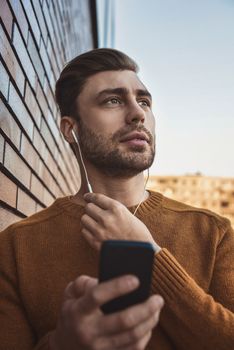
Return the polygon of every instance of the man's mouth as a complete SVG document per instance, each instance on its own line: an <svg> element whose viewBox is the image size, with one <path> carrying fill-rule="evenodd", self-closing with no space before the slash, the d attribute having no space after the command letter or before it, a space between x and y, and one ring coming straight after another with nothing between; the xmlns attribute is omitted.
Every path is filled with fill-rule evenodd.
<svg viewBox="0 0 234 350"><path fill-rule="evenodd" d="M143 132L135 132L137 131L129 133L120 139L120 142L123 143L127 143L131 145L145 145L149 143L149 137Z"/></svg>

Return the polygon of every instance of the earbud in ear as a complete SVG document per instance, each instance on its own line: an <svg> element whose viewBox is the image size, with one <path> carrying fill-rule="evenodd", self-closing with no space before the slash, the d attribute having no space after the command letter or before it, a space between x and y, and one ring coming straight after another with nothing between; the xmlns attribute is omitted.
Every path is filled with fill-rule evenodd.
<svg viewBox="0 0 234 350"><path fill-rule="evenodd" d="M72 134L74 139L77 144L79 143L78 140L78 138L73 128L71 132Z"/></svg>
<svg viewBox="0 0 234 350"><path fill-rule="evenodd" d="M78 138L73 128L71 131L71 132L75 141L77 144L79 152L81 163L84 170L84 174L87 184L88 190L91 194L93 191L91 185L89 181L85 165L84 163L82 154L79 143Z"/></svg>

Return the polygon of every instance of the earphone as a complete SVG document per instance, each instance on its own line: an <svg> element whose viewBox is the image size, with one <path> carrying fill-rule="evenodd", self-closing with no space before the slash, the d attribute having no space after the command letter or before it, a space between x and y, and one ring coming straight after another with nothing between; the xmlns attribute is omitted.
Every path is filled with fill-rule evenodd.
<svg viewBox="0 0 234 350"><path fill-rule="evenodd" d="M90 193L93 193L93 191L90 183L88 177L87 171L84 163L82 154L79 142L76 134L73 128L71 132L72 134L74 139L78 147L80 157L81 161L83 167L86 180L88 189Z"/></svg>

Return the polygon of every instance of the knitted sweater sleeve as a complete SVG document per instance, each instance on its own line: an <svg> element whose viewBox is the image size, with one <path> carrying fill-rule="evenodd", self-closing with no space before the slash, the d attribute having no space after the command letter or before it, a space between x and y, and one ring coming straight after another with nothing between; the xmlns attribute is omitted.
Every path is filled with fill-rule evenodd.
<svg viewBox="0 0 234 350"><path fill-rule="evenodd" d="M153 270L153 292L161 294L165 300L165 309L162 314L161 321L162 326L167 334L173 341L177 348L181 350L213 349L226 350L234 349L234 241L234 233L229 225L218 246L216 254L216 259L213 274L208 293L205 292L185 270L172 255L168 250L164 249L156 255Z"/></svg>
<svg viewBox="0 0 234 350"><path fill-rule="evenodd" d="M15 251L13 240L11 240L11 230L10 227L0 234L0 323L1 327L0 332L0 350L48 350L49 348L48 335L42 338L35 348L36 339L33 328L29 321L23 304L21 300L20 291L17 274L17 270L14 257Z"/></svg>

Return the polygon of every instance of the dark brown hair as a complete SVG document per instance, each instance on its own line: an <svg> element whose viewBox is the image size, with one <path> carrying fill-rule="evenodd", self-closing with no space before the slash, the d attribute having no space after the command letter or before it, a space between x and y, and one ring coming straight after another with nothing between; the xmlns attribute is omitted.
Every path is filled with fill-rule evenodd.
<svg viewBox="0 0 234 350"><path fill-rule="evenodd" d="M75 103L76 99L81 92L87 79L94 74L105 71L116 70L130 70L138 73L138 66L129 56L115 49L101 48L99 49L95 49L82 54L76 57L68 63L62 71L56 85L55 91L56 99L58 105L62 116L76 116L76 112Z"/></svg>

